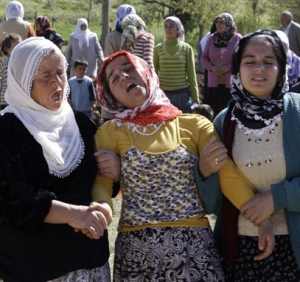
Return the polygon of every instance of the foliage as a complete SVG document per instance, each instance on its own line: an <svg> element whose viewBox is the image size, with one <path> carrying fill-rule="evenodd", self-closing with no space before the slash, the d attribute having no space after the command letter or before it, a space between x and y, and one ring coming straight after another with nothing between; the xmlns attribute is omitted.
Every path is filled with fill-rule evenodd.
<svg viewBox="0 0 300 282"><path fill-rule="evenodd" d="M243 34L253 31L259 28L278 28L280 24L279 21L279 15L283 10L290 9L294 14L295 18L300 20L300 1L296 0L233 0L229 1L211 0L140 0L145 4L144 9L140 10L141 15L150 22L161 22L164 17L168 15L177 15L182 21L187 32L187 40L194 46L197 39L210 30L210 27L214 18L219 14L223 12L229 12L234 16L239 32Z"/></svg>
<svg viewBox="0 0 300 282"><path fill-rule="evenodd" d="M239 32L243 34L257 29L266 27L275 28L279 28L279 16L282 11L288 9L292 11L295 17L296 21L300 21L300 0L231 0L227 1L215 0L111 0L110 21L110 26L113 30L116 9L121 4L126 3L134 5L139 15L144 19L148 26L148 29L156 36L156 42L163 40L163 18L169 15L177 15L183 22L187 33L186 38L188 42L195 46L197 39L209 30L213 20L218 14L225 11L230 13L234 16ZM77 19L81 17L89 18L90 29L97 33L100 37L101 27L101 5L103 0L20 0L24 6L26 19L32 22L37 15L47 15L52 21L56 30L61 33L65 40L68 40L70 34L74 29ZM0 17L4 20L5 8L9 0L0 0Z"/></svg>

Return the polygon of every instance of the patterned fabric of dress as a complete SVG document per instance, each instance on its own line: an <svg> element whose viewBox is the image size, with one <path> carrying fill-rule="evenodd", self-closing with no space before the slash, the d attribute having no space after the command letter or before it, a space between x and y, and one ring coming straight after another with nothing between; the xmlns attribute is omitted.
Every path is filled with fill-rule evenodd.
<svg viewBox="0 0 300 282"><path fill-rule="evenodd" d="M239 256L235 264L229 268L225 268L225 273L226 281L243 282L299 282L300 274L297 268L297 264L293 252L289 238L287 235L275 236L275 247L271 255L262 260L256 261L252 258L258 254L258 238L249 236L239 236Z"/></svg>
<svg viewBox="0 0 300 282"><path fill-rule="evenodd" d="M6 105L6 103L4 98L4 94L6 90L7 86L7 70L9 57L5 57L4 59L0 61L0 105Z"/></svg>
<svg viewBox="0 0 300 282"><path fill-rule="evenodd" d="M201 282L220 282L224 281L221 261L215 246L212 233L208 228L147 228L142 230L126 233L119 233L116 242L116 254L114 264L114 281L141 282L154 282L158 281L169 282L178 281Z"/></svg>
<svg viewBox="0 0 300 282"><path fill-rule="evenodd" d="M109 264L107 263L101 267L96 268L92 269L82 269L71 272L65 275L58 278L52 280L48 280L48 282L86 282L90 281L91 282L95 281L100 282L111 282L111 278Z"/></svg>
<svg viewBox="0 0 300 282"><path fill-rule="evenodd" d="M114 271L114 281L164 281L168 282L175 281L208 281L212 282L223 281L223 273L220 259L215 247L211 231L207 228L195 227L154 227L128 232L119 232L116 243ZM123 201L120 222L121 229L123 224L134 226L148 223L153 224L166 221L174 221L198 215L205 215L193 178L192 170L196 163L197 157L179 145L175 150L158 154L148 154L132 147L122 158L122 177Z"/></svg>
<svg viewBox="0 0 300 282"><path fill-rule="evenodd" d="M132 226L151 223L153 224L165 221L174 221L198 215L203 215L204 211L200 201L193 175L192 170L196 163L197 158L180 145L176 150L160 154L149 154L142 152L135 148L130 149L126 154L122 156L121 165L122 176L121 179L121 185L123 193L123 201L120 222L120 226L125 225Z"/></svg>

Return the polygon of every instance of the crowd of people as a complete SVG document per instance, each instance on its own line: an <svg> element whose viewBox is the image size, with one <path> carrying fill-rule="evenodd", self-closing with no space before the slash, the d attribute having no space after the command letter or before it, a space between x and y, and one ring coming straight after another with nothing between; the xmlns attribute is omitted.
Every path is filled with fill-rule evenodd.
<svg viewBox="0 0 300 282"><path fill-rule="evenodd" d="M180 19L172 14L163 20L164 40L155 44L155 39L133 6L124 3L117 8L115 27L106 37L103 50L96 33L90 31L88 20L80 17L65 49L65 40L52 26L47 16L38 16L33 25L24 20L24 7L19 1L10 1L6 8L6 21L0 24L0 40L3 57L0 63L0 125L2 136L0 144L0 276L4 282L93 282L191 281L200 282L300 282L300 156L297 152L300 142L300 27L288 10L281 13L281 30L261 29L243 36L239 32L232 15L224 12L215 17L210 31L197 44L197 63L201 73L197 77L193 47L186 42L184 26ZM108 263L109 255L108 228L113 216L112 198L120 191L122 203L113 268ZM101 110L101 125L93 123L95 107ZM212 228L207 215L216 214L216 223Z"/></svg>

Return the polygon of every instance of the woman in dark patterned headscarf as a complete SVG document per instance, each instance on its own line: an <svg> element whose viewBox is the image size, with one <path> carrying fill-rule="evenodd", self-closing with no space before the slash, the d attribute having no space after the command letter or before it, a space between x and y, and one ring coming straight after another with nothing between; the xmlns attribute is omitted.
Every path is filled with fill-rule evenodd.
<svg viewBox="0 0 300 282"><path fill-rule="evenodd" d="M218 230L222 230L221 237L222 250L225 260L225 268L228 282L251 281L299 281L300 259L300 210L299 206L300 198L300 156L299 152L300 134L299 128L300 120L300 98L299 94L288 92L287 65L287 57L286 52L278 35L273 30L260 30L241 38L233 58L233 73L231 90L233 101L227 109L216 117L215 126L227 148L228 152L241 172L253 187L255 196L241 207L240 212L236 211L233 206L224 200L221 211L223 224L217 221ZM265 226L266 237L261 237L260 226ZM261 256L260 251L266 251L266 255Z"/></svg>
<svg viewBox="0 0 300 282"><path fill-rule="evenodd" d="M217 115L227 104L231 97L230 94L230 80L232 60L232 54L241 37L236 31L236 27L232 15L228 13L222 13L215 18L214 23L216 27L216 31L209 36L203 55L203 62L204 66L208 71L208 88L205 102L211 106Z"/></svg>

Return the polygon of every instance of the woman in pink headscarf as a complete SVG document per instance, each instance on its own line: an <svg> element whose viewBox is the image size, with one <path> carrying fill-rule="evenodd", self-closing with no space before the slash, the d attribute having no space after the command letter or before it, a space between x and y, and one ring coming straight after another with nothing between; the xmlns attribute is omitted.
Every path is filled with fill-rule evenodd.
<svg viewBox="0 0 300 282"><path fill-rule="evenodd" d="M123 199L119 230L115 248L114 281L223 281L223 273L206 216L206 211L202 203L202 197L198 193L193 173L203 149L208 144L213 144L214 130L212 125L204 116L183 114L169 100L159 86L158 77L145 61L134 55L125 51L120 51L106 58L98 78L98 92L101 105L113 118L97 130L96 141L98 149L112 150L121 157L121 183ZM204 178L200 185L211 185L216 176L210 176L223 165L229 172L233 168L228 162L225 147L219 147L219 155L216 162L214 150L209 156L212 166L206 166L200 157L200 170ZM104 177L98 177L94 189L94 200L109 203L111 198L112 181ZM229 179L238 179L233 172Z"/></svg>

